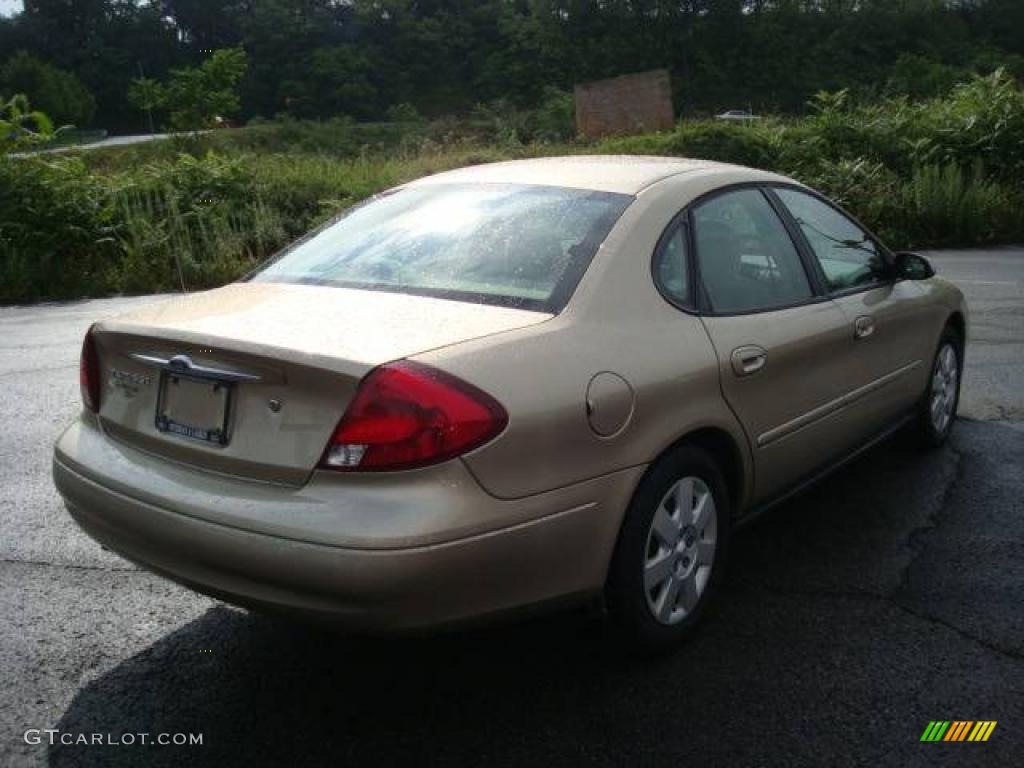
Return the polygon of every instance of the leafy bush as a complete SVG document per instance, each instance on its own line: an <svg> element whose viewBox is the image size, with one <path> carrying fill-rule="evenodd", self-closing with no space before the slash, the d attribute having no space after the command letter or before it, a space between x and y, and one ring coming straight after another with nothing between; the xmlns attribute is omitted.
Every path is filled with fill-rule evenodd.
<svg viewBox="0 0 1024 768"><path fill-rule="evenodd" d="M171 128L178 131L196 131L214 126L224 117L235 114L240 109L239 84L247 69L247 55L242 48L219 49L198 67L174 69L166 85L144 77L133 81L127 93L128 101L138 109L149 111L160 108L168 111Z"/></svg>
<svg viewBox="0 0 1024 768"><path fill-rule="evenodd" d="M0 158L0 301L16 301L55 296L101 295L117 288L113 258L117 251L114 238L116 223L107 181L88 172L84 164L76 158L42 159Z"/></svg>
<svg viewBox="0 0 1024 768"><path fill-rule="evenodd" d="M729 162L759 168L773 168L777 166L778 153L770 138L758 127L721 122L707 123L683 123L672 137L668 145L671 154L694 157L723 162Z"/></svg>
<svg viewBox="0 0 1024 768"><path fill-rule="evenodd" d="M551 87L544 89L541 102L532 111L531 127L533 141L550 142L564 141L570 139L575 135L576 127L575 99L573 94Z"/></svg>
<svg viewBox="0 0 1024 768"><path fill-rule="evenodd" d="M468 122L470 130L468 137L481 141L494 142L504 146L518 146L525 143L534 142L544 143L565 141L575 136L575 100L571 94L552 87L544 88L541 101L533 108L521 108L508 99L500 99L476 106Z"/></svg>
<svg viewBox="0 0 1024 768"><path fill-rule="evenodd" d="M1006 178L1024 175L1024 94L1017 82L1001 69L987 76L976 76L954 87L948 96L915 102L899 97L864 105L853 104L847 91L819 94L811 104L813 115L806 123L812 132L804 138L815 146L819 156L835 159L862 157L881 162L906 178L918 165L954 162L965 168L980 160L990 172Z"/></svg>
<svg viewBox="0 0 1024 768"><path fill-rule="evenodd" d="M54 133L51 121L44 112L33 110L25 94L17 94L6 102L0 97L0 157L14 151L25 150L44 143L53 139Z"/></svg>
<svg viewBox="0 0 1024 768"><path fill-rule="evenodd" d="M928 101L916 106L915 146L914 157L919 163L954 163L965 168L980 161L990 171L1006 179L1021 179L1024 175L1024 90L1001 69L986 77L977 77L956 87L948 98Z"/></svg>
<svg viewBox="0 0 1024 768"><path fill-rule="evenodd" d="M71 124L81 126L89 124L95 114L96 102L93 96L81 81L73 73L56 67L31 55L25 51L17 51L0 69L0 92L10 95L18 93L25 94L32 102L36 108L48 114L51 119L59 124Z"/></svg>
<svg viewBox="0 0 1024 768"><path fill-rule="evenodd" d="M944 95L957 83L962 74L961 70L944 64L934 59L910 53L902 53L894 65L884 90L891 95L906 96L913 98L932 97Z"/></svg>
<svg viewBox="0 0 1024 768"><path fill-rule="evenodd" d="M763 124L739 125L725 122L683 121L673 131L632 136L613 137L599 141L594 145L597 152L654 155L667 155L725 162L763 169L777 169L783 165L783 141L779 140L784 129L773 120Z"/></svg>

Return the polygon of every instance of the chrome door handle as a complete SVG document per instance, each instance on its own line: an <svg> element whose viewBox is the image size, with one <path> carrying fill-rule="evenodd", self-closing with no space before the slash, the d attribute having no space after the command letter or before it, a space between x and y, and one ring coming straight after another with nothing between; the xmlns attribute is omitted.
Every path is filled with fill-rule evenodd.
<svg viewBox="0 0 1024 768"><path fill-rule="evenodd" d="M734 350L731 356L731 362L734 373L738 376L748 376L756 373L765 367L767 359L767 351L760 347L755 345L746 345L738 348Z"/></svg>
<svg viewBox="0 0 1024 768"><path fill-rule="evenodd" d="M857 317L854 323L854 338L858 340L866 338L872 335L875 329L875 323L873 317L864 315Z"/></svg>

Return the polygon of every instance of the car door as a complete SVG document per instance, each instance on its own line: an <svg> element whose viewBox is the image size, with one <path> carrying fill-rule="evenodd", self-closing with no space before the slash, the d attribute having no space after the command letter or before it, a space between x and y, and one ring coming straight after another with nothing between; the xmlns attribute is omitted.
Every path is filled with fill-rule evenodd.
<svg viewBox="0 0 1024 768"><path fill-rule="evenodd" d="M848 348L849 323L843 311L827 297L768 194L759 187L747 186L723 190L691 207L690 217L703 323L718 356L722 392L747 434L755 465L755 501L763 501L783 491L850 448L851 418L841 405L848 388L849 362L843 355Z"/></svg>
<svg viewBox="0 0 1024 768"><path fill-rule="evenodd" d="M793 220L813 256L813 265L830 296L844 313L847 323L846 353L854 363L849 372L849 407L858 414L860 439L870 438L910 409L924 390L934 343L931 312L924 292L912 281L897 281L888 267L886 251L866 230L824 199L794 187L777 187L772 190Z"/></svg>

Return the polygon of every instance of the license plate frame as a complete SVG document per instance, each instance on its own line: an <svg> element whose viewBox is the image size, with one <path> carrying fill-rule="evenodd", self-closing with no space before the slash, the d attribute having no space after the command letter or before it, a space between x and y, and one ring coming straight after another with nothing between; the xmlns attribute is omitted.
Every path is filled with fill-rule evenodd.
<svg viewBox="0 0 1024 768"><path fill-rule="evenodd" d="M155 427L161 433L209 445L226 446L230 438L229 428L234 396L233 382L204 377L190 376L179 372L162 371L160 377L155 417ZM203 397L205 391L206 395L215 399L201 402L189 401L190 397Z"/></svg>

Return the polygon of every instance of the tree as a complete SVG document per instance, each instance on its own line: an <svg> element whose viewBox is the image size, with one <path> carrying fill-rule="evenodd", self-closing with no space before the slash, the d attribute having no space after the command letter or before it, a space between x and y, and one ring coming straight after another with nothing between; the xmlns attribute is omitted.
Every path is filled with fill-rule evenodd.
<svg viewBox="0 0 1024 768"><path fill-rule="evenodd" d="M149 110L163 108L168 111L170 124L173 129L183 131L196 131L213 126L219 119L236 113L240 107L238 86L245 73L247 60L245 52L239 48L217 50L199 67L172 70L170 81L165 85L145 77L132 81L127 98L137 108Z"/></svg>
<svg viewBox="0 0 1024 768"><path fill-rule="evenodd" d="M130 103L137 108L147 113L151 133L155 133L155 128L152 111L159 108L165 103L167 96L165 88L157 81L152 79L143 77L132 81L127 96Z"/></svg>
<svg viewBox="0 0 1024 768"><path fill-rule="evenodd" d="M24 11L13 18L10 25L8 50L24 49L53 65L74 73L96 99L96 124L112 130L137 130L142 120L124 97L131 79L138 76L140 62L148 76L162 77L174 66L186 66L191 63L187 44L181 41L172 21L162 16L156 3L135 0L24 0Z"/></svg>
<svg viewBox="0 0 1024 768"><path fill-rule="evenodd" d="M22 50L14 54L0 69L0 89L8 93L23 93L40 110L51 116L56 122L81 126L90 123L95 112L96 102L92 95L74 74L58 68Z"/></svg>
<svg viewBox="0 0 1024 768"><path fill-rule="evenodd" d="M366 41L358 41L358 30L349 23L352 12L347 4L329 0L250 0L248 12L235 18L235 23L241 31L245 49L252 59L252 65L243 86L243 100L248 111L269 116L285 110L306 116L328 116L327 111L318 111L316 97L309 92L320 89L313 71L317 67L316 52L356 39L356 54L367 54ZM379 68L379 61L373 59L370 66L375 71ZM301 91L293 90L296 85L300 85Z"/></svg>
<svg viewBox="0 0 1024 768"><path fill-rule="evenodd" d="M373 116L376 105L377 92L370 81L372 69L364 53L350 46L338 46L313 50L305 69L304 77L294 81L284 81L282 84L288 95L291 106L290 111L302 117L325 117L345 115L364 119Z"/></svg>
<svg viewBox="0 0 1024 768"><path fill-rule="evenodd" d="M550 86L569 91L574 83L657 67L672 71L677 106L689 114L749 105L759 109L799 111L815 91L848 88L855 99L898 90L921 95L940 91L974 70L987 72L1003 66L1020 76L1024 69L1024 2L1017 0L145 0L23 0L24 12L0 21L0 51L26 50L51 65L74 73L96 98L98 115L109 129L137 129L142 115L124 95L141 71L170 87L175 68L192 67L200 71L176 78L174 122L196 126L229 109L198 105L211 90L200 65L212 50L243 47L249 59L238 97L243 117L289 112L301 117L327 117L340 112L362 119L382 118L391 105L408 102L427 116L468 112L475 103L505 100L516 109L537 106Z"/></svg>
<svg viewBox="0 0 1024 768"><path fill-rule="evenodd" d="M163 17L173 19L177 28L190 45L200 50L208 50L236 46L242 42L239 21L251 5L251 0L158 0L155 4Z"/></svg>
<svg viewBox="0 0 1024 768"><path fill-rule="evenodd" d="M887 93L893 95L904 95L916 99L944 95L954 87L964 76L962 71L926 57L905 53L900 55L892 69L885 87Z"/></svg>

